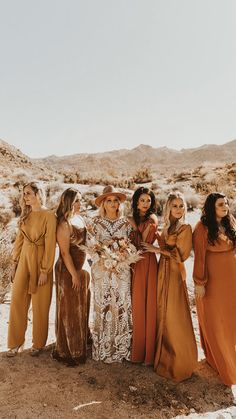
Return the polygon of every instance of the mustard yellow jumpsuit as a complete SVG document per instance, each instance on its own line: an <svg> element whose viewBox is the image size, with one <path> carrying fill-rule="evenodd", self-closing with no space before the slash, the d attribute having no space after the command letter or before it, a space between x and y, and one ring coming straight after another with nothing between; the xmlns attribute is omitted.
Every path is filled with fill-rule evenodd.
<svg viewBox="0 0 236 419"><path fill-rule="evenodd" d="M54 213L46 209L36 211L32 211L27 218L18 231L13 251L13 260L17 265L16 273L13 281L8 332L8 348L14 348L23 344L25 339L25 334L27 326L28 312L31 300L32 302L33 326L33 337L32 342L34 348L41 348L45 346L48 333L48 324L49 310L51 301L53 280L53 266L55 253L56 239L56 218ZM39 287L37 284L40 273L46 273L48 278L47 283Z"/></svg>

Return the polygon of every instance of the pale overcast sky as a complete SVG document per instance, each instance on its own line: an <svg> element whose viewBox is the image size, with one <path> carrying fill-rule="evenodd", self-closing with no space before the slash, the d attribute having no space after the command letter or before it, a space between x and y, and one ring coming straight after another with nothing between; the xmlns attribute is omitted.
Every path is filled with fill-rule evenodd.
<svg viewBox="0 0 236 419"><path fill-rule="evenodd" d="M36 0L0 0L0 138L17 147L31 157L97 152L123 148L133 148L142 143L155 147L166 146L178 149L196 147L208 143L220 144L236 139L236 0Z"/></svg>

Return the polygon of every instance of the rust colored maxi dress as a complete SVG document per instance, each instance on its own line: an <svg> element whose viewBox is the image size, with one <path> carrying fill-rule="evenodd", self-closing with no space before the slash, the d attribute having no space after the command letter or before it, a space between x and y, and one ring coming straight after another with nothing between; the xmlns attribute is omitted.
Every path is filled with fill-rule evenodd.
<svg viewBox="0 0 236 419"><path fill-rule="evenodd" d="M157 290L157 277L158 265L156 255L150 252L146 252L142 254L143 259L140 260L134 265L132 277L132 305L133 333L131 359L132 362L142 362L148 365L153 365L155 352L156 340L156 331L157 317L156 308L157 304L156 300ZM137 248L139 248L142 241L142 233L150 223L150 228L146 240L147 243L153 243L156 239L156 225L149 219L138 226L138 230L132 233L133 237L133 241Z"/></svg>
<svg viewBox="0 0 236 419"><path fill-rule="evenodd" d="M57 304L56 317L56 341L55 348L52 355L56 360L62 361L70 365L74 365L86 362L87 330L88 318L87 314L88 310L87 304L87 300L89 280L89 273L82 269L86 256L85 252L78 246L85 243L86 235L86 229L77 227L72 224L72 233L70 241L70 252L74 265L80 276L80 285L79 290L72 289L72 278L65 265L60 254L55 266L56 282L56 300Z"/></svg>
<svg viewBox="0 0 236 419"><path fill-rule="evenodd" d="M224 384L229 385L236 384L236 249L227 238L227 237L221 234L213 246L208 243L207 234L208 236L207 228L200 222L195 226L194 237L194 246L195 256L193 276L195 284L206 285L206 292L204 297L196 301L200 332L201 344L205 354L207 362L219 373L220 377Z"/></svg>
<svg viewBox="0 0 236 419"><path fill-rule="evenodd" d="M165 238L163 232L158 240L161 249L167 251L167 255L161 255L159 265L157 299L157 317L158 321L157 336L157 346L155 358L154 369L158 375L177 381L181 381L190 377L197 364L197 348L192 323L186 284L186 274L183 262L188 258L192 247L192 233L190 225L181 225L177 231L170 233Z"/></svg>

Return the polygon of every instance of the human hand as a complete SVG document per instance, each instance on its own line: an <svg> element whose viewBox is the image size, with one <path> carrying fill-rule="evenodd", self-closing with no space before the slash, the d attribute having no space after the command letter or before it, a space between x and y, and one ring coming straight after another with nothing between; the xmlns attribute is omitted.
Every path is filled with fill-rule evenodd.
<svg viewBox="0 0 236 419"><path fill-rule="evenodd" d="M142 247L145 251L153 253L160 253L160 249L157 247L149 243L143 242L141 242Z"/></svg>
<svg viewBox="0 0 236 419"><path fill-rule="evenodd" d="M196 283L194 293L195 293L195 297L196 299L200 299L204 297L205 293L205 286L203 285L197 285Z"/></svg>
<svg viewBox="0 0 236 419"><path fill-rule="evenodd" d="M48 279L47 276L48 275L44 273L40 273L38 281L38 286L40 286L45 285Z"/></svg>
<svg viewBox="0 0 236 419"><path fill-rule="evenodd" d="M80 283L80 279L79 279L78 275L73 275L72 278L72 288L77 291L79 290Z"/></svg>

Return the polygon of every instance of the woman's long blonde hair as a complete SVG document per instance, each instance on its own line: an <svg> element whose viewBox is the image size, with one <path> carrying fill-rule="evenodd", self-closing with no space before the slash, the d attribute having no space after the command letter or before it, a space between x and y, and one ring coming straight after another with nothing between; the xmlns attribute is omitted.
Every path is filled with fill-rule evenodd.
<svg viewBox="0 0 236 419"><path fill-rule="evenodd" d="M168 230L171 224L170 222L171 204L175 199L180 199L183 201L184 209L184 213L181 219L177 220L175 231L176 229L176 232L185 221L185 215L187 211L187 205L183 194L182 193L177 191L178 192L174 192L170 193L167 199L164 209L164 226L163 230L165 237L168 233Z"/></svg>
<svg viewBox="0 0 236 419"><path fill-rule="evenodd" d="M67 188L62 194L60 200L57 210L56 209L57 223L58 225L64 221L68 221L69 219L72 215L73 205L78 195L81 197L80 193L77 189L73 188Z"/></svg>
<svg viewBox="0 0 236 419"><path fill-rule="evenodd" d="M32 210L31 206L25 204L24 195L24 190L26 187L30 187L33 191L35 195L38 195L40 202L41 206L45 206L46 201L46 197L45 192L41 184L37 182L29 182L29 183L23 185L22 194L20 200L21 213L20 218L18 223L19 225L20 226L25 223L25 222Z"/></svg>

